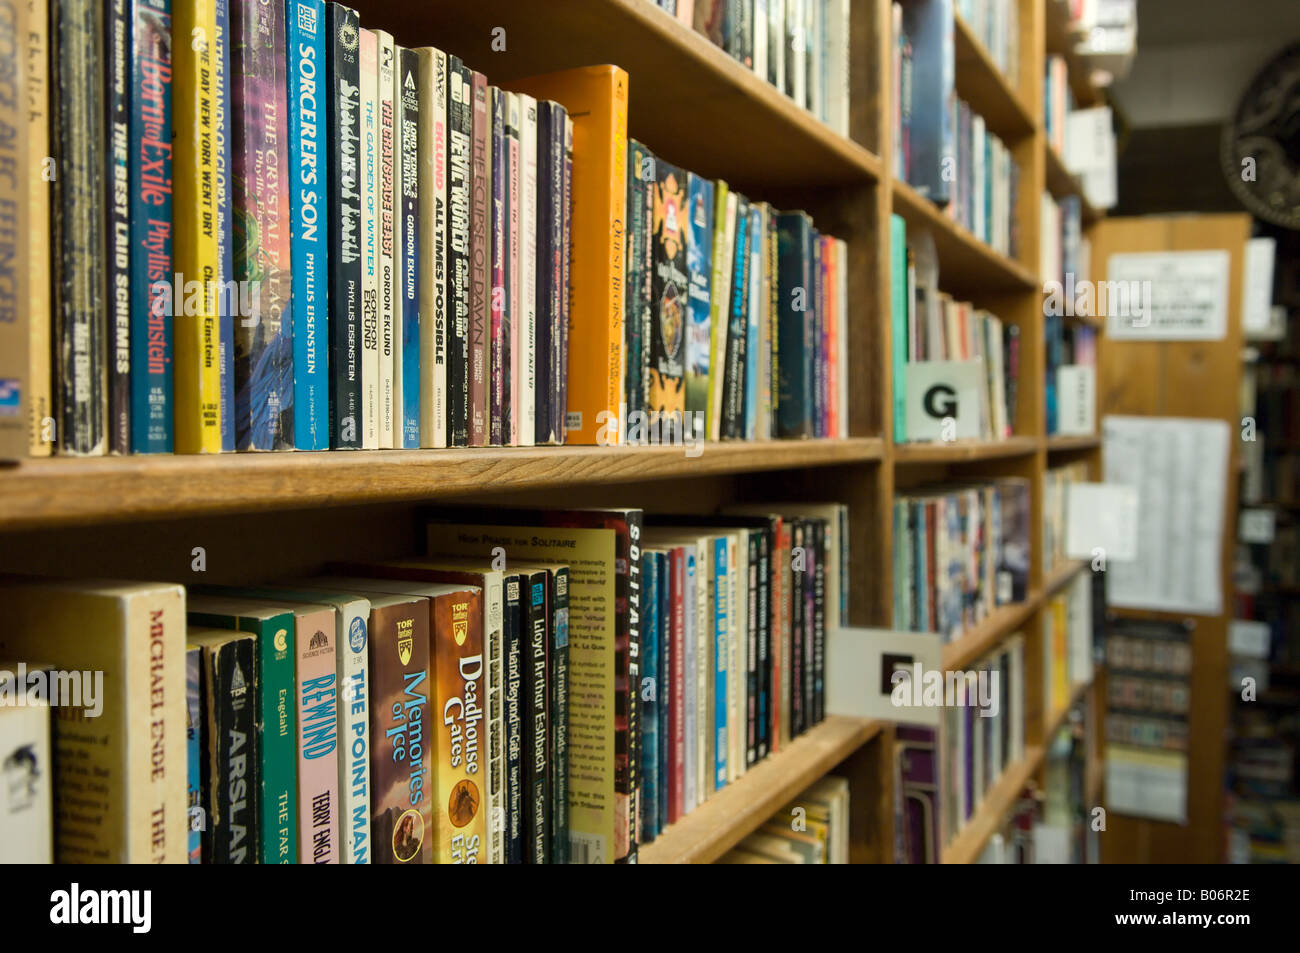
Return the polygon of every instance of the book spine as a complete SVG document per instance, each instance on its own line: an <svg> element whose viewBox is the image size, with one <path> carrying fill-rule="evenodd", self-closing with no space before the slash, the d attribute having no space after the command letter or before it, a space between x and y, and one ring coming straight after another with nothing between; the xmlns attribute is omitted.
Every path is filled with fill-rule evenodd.
<svg viewBox="0 0 1300 953"><path fill-rule="evenodd" d="M376 180L376 200L378 237L379 367L379 416L378 447L390 449L400 445L400 432L397 364L400 360L400 313L397 297L395 228L396 177L395 160L395 50L392 35L377 30L377 96L378 176Z"/></svg>
<svg viewBox="0 0 1300 953"><path fill-rule="evenodd" d="M675 823L683 813L683 793L685 744L684 659L686 647L687 614L695 611L693 598L688 605L687 578L687 562L689 551L681 547L674 549L674 565L672 594L671 639L667 646L666 697L669 707L669 731L666 738L668 772L667 783L667 823Z"/></svg>
<svg viewBox="0 0 1300 953"><path fill-rule="evenodd" d="M674 595L677 583L677 568L680 550L672 546L664 555L660 571L658 619L659 627L656 637L656 650L646 646L643 638L641 654L644 664L648 664L653 657L657 665L655 687L658 704L657 711L657 731L652 753L653 763L657 772L654 827L655 832L661 832L669 823L670 775L670 754L672 727L672 715L670 673L670 659L674 619ZM648 746L643 738L642 751Z"/></svg>
<svg viewBox="0 0 1300 953"><path fill-rule="evenodd" d="M129 136L131 109L131 52L127 45L132 17L129 0L108 0L104 7L105 25L105 69L104 94L107 113L106 188L105 224L107 229L105 301L109 326L107 372L107 451L112 454L131 453L131 361L130 328L131 305L130 160Z"/></svg>
<svg viewBox="0 0 1300 953"><path fill-rule="evenodd" d="M341 829L340 853L343 862L351 864L370 864L374 853L371 836L371 805L372 793L369 765L371 748L370 727L370 688L368 650L368 601L355 601L339 604L335 662L339 686L338 725L340 744L338 763Z"/></svg>
<svg viewBox="0 0 1300 953"><path fill-rule="evenodd" d="M484 603L479 589L464 589L434 597L431 665L435 675L435 711L441 712L434 749L438 757L434 781L438 836L435 863L477 864L486 857L485 759L489 756L481 740L488 736L483 726L487 671L484 662Z"/></svg>
<svg viewBox="0 0 1300 953"><path fill-rule="evenodd" d="M531 97L520 93L521 206L520 211L520 331L519 335L520 355L519 386L516 391L519 412L518 443L523 446L535 446L536 414L538 287L538 103Z"/></svg>
<svg viewBox="0 0 1300 953"><path fill-rule="evenodd" d="M448 294L453 309L448 338L449 342L448 366L449 412L448 445L458 447L469 446L470 293L471 275L470 243L471 219L470 207L472 116L472 80L470 72L453 56L450 71L450 99L448 109L448 146L450 174L449 190L450 252L448 259L450 289Z"/></svg>
<svg viewBox="0 0 1300 953"><path fill-rule="evenodd" d="M749 440L755 439L759 409L761 350L760 322L761 306L760 300L763 258L762 251L765 229L763 225L764 210L762 205L751 206L749 217L748 255L749 259L746 290L746 341L744 401L745 408L739 434Z"/></svg>
<svg viewBox="0 0 1300 953"><path fill-rule="evenodd" d="M693 433L694 422L706 414L708 406L711 331L710 320L712 263L714 226L714 183L695 174L688 173L687 235L688 311L689 319L686 326L685 391L685 410L693 416L688 418L687 433ZM703 439L706 431L701 429L695 439Z"/></svg>
<svg viewBox="0 0 1300 953"><path fill-rule="evenodd" d="M204 731L204 712L202 686L203 673L202 648L195 646L187 646L186 659L187 749L188 835L187 852L189 864L203 863L203 833L206 809L203 754L207 747ZM263 837L268 836L269 828L263 827Z"/></svg>
<svg viewBox="0 0 1300 953"><path fill-rule="evenodd" d="M775 538L775 529L767 529L758 535L759 548L758 591L758 664L757 759L761 760L767 756L771 741L772 671L773 667L772 634L773 605L771 583L771 569L772 549Z"/></svg>
<svg viewBox="0 0 1300 953"><path fill-rule="evenodd" d="M215 30L211 56L213 77L213 128L215 175L215 208L218 280L224 283L234 281L232 198L232 137L229 131L229 117L233 116L231 96L231 32L229 0L216 0ZM233 452L236 448L235 419L235 341L234 337L235 307L220 308L222 299L218 297L216 310L221 446L222 452Z"/></svg>
<svg viewBox="0 0 1300 953"><path fill-rule="evenodd" d="M507 806L507 794L505 788L505 727L503 703L505 674L503 653L504 627L504 597L502 577L499 571L481 574L484 609L484 653L487 659L486 689L488 726L487 733L488 788L485 816L487 832L487 864L505 864L505 834Z"/></svg>
<svg viewBox="0 0 1300 953"><path fill-rule="evenodd" d="M329 279L330 411L330 446L334 449L357 449L361 447L361 370L359 359L361 272L360 111L358 13L335 2L327 5L327 90L328 126L332 140L327 164L329 181Z"/></svg>
<svg viewBox="0 0 1300 953"><path fill-rule="evenodd" d="M556 254L552 219L556 205L552 190L555 179L553 140L557 104L544 100L537 103L537 166L538 200L536 225L537 269L536 283L534 409L534 441L537 446L549 443L552 408L550 382L552 373L551 338L554 325L552 306L554 298L554 262Z"/></svg>
<svg viewBox="0 0 1300 953"><path fill-rule="evenodd" d="M754 764L757 759L759 678L758 671L759 654L758 650L759 632L758 618L759 558L759 533L755 531L746 532L748 554L746 580L744 589L746 601L745 699L745 762L747 766Z"/></svg>
<svg viewBox="0 0 1300 953"><path fill-rule="evenodd" d="M647 186L644 176L653 167L653 158L642 144L629 138L629 150L627 184L627 254L626 273L627 291L624 297L624 401L626 413L644 412L644 395L642 357L642 308L648 305L648 298L640 293L642 277L645 273L641 260L644 245L645 201Z"/></svg>
<svg viewBox="0 0 1300 953"><path fill-rule="evenodd" d="M764 357L766 364L763 384L768 394L765 438L770 439L778 435L778 425L780 409L779 369L781 356L779 327L780 323L779 242L777 227L777 214L770 210L767 219L767 278L769 287L767 343L768 347Z"/></svg>
<svg viewBox="0 0 1300 953"><path fill-rule="evenodd" d="M380 239L379 235L380 221L380 143L378 41L376 32L362 28L359 37L359 59L361 134L360 142L361 222L361 350L362 449L380 448L381 383L380 370Z"/></svg>
<svg viewBox="0 0 1300 953"><path fill-rule="evenodd" d="M654 303L648 357L648 413L675 416L679 425L685 408L684 379L684 361L689 302L689 279L687 269L687 237L689 228L686 173L661 159L655 162L653 263L651 299Z"/></svg>
<svg viewBox="0 0 1300 953"><path fill-rule="evenodd" d="M427 599L371 609L368 644L371 682L370 735L374 742L370 756L373 862L391 864L433 862L435 840L431 783L432 746L426 742L431 726L430 693L430 612Z"/></svg>
<svg viewBox="0 0 1300 953"><path fill-rule="evenodd" d="M337 637L333 609L320 614L299 617L296 636L295 678L297 687L298 793L299 821L299 862L321 864L340 863L339 835L338 706L338 684L334 643Z"/></svg>
<svg viewBox="0 0 1300 953"><path fill-rule="evenodd" d="M723 180L718 180L715 186L713 248L710 306L709 376L706 415L706 435L709 440L720 440L722 411L725 394L724 384L730 309L729 300L737 197Z"/></svg>
<svg viewBox="0 0 1300 953"><path fill-rule="evenodd" d="M661 574L665 561L661 552L643 553L643 593L645 604L642 645L645 655L641 669L640 711L642 728L641 781L638 791L641 820L638 832L638 843L651 843L658 834L658 804L661 793L658 759L658 736L660 727L659 640L663 628L660 613L661 600L660 596Z"/></svg>
<svg viewBox="0 0 1300 953"><path fill-rule="evenodd" d="M235 330L235 441L239 450L291 449L293 445L293 323L290 267L291 243L288 213L287 99L284 6L252 0L233 0L231 7L232 34L231 87L233 139L232 156L232 215L243 225L243 241L235 243L234 274L241 287L250 288L251 313L241 315ZM218 286L218 315L233 310L226 287Z"/></svg>
<svg viewBox="0 0 1300 953"><path fill-rule="evenodd" d="M731 286L724 385L724 401L722 410L721 435L722 439L735 439L743 436L743 425L745 409L745 378L748 323L747 317L748 277L750 258L747 251L749 239L749 202L741 196L737 198L733 266L730 278Z"/></svg>
<svg viewBox="0 0 1300 953"><path fill-rule="evenodd" d="M569 789L568 715L569 711L569 585L570 567L561 565L552 572L552 600L550 640L549 723L550 853L550 863L566 865L569 861L569 833L568 829Z"/></svg>
<svg viewBox="0 0 1300 953"><path fill-rule="evenodd" d="M560 343L556 377L558 386L555 427L557 442L562 444L567 442L568 417L567 411L568 397L568 370L571 312L572 222L572 186L574 119L565 114L562 201L560 305L559 335Z"/></svg>
<svg viewBox="0 0 1300 953"><path fill-rule="evenodd" d="M686 551L686 594L684 643L683 650L680 654L683 679L681 688L682 706L682 814L687 813L694 808L698 797L697 698L699 680L697 658L700 629L699 622L704 609L701 602L699 547L691 546Z"/></svg>
<svg viewBox="0 0 1300 953"><path fill-rule="evenodd" d="M489 346L488 442L494 446L505 446L505 406L508 369L506 300L508 292L506 279L507 229L507 190L508 156L505 137L506 108L504 92L495 86L488 89L491 109L490 150L492 158L489 206L490 220L490 280L488 304L490 333Z"/></svg>
<svg viewBox="0 0 1300 953"><path fill-rule="evenodd" d="M61 390L60 451L75 455L102 455L106 447L106 310L99 305L107 290L105 261L106 149L103 70L104 64L104 5L93 0L63 0L57 14L58 133L60 246L56 257L56 290L60 307L58 365ZM13 75L21 72L15 61Z"/></svg>
<svg viewBox="0 0 1300 953"><path fill-rule="evenodd" d="M507 119L505 128L507 173L506 254L505 276L508 289L506 296L505 346L504 365L506 376L503 388L503 441L505 445L518 445L520 441L520 416L519 383L522 350L520 337L522 296L521 287L521 247L520 219L522 196L521 118L519 94L506 92Z"/></svg>
<svg viewBox="0 0 1300 953"><path fill-rule="evenodd" d="M812 435L812 396L810 366L812 335L811 239L809 222L801 212L778 216L780 308L778 339L778 437L808 437Z"/></svg>
<svg viewBox="0 0 1300 953"><path fill-rule="evenodd" d="M420 295L421 279L420 206L422 190L427 187L420 162L420 107L419 58L414 50L402 48L399 53L400 85L400 174L401 188L399 248L400 252L401 360L400 366L401 436L399 446L410 449L421 447L421 322Z"/></svg>
<svg viewBox="0 0 1300 953"><path fill-rule="evenodd" d="M490 206L492 185L491 174L491 112L485 75L474 70L471 74L470 102L471 118L469 297L469 446L485 446L489 444L488 421L488 402L490 351L487 307L491 266Z"/></svg>
<svg viewBox="0 0 1300 953"><path fill-rule="evenodd" d="M725 537L716 537L714 552L714 642L713 739L714 757L712 790L719 790L727 785L728 771L728 705L727 700L730 612L730 582L728 574L727 541Z"/></svg>
<svg viewBox="0 0 1300 953"><path fill-rule="evenodd" d="M796 519L791 522L792 561L790 607L790 675L786 692L789 702L790 738L796 737L804 731L803 683L804 677L804 656L803 647L805 592L807 575L805 539L803 521Z"/></svg>
<svg viewBox="0 0 1300 953"><path fill-rule="evenodd" d="M547 665L549 572L540 571L528 576L526 599L529 608L523 668L524 672L525 717L524 722L524 795L523 854L525 863L543 864L548 862L548 838L549 800L547 788Z"/></svg>
<svg viewBox="0 0 1300 953"><path fill-rule="evenodd" d="M447 131L448 81L447 58L444 52L431 48L416 50L419 66L419 180L420 236L417 240L420 253L430 259L419 271L420 289L420 412L421 446L428 448L447 447L448 355L448 320L449 304L447 228Z"/></svg>
<svg viewBox="0 0 1300 953"><path fill-rule="evenodd" d="M128 322L129 354L126 360L132 404L128 414L130 451L145 453L164 453L172 451L172 324L161 308L155 309L155 289L170 298L172 275L172 144L171 132L172 66L169 0L134 0L129 18L134 46L130 53L129 128L126 133L129 151L129 279Z"/></svg>
<svg viewBox="0 0 1300 953"><path fill-rule="evenodd" d="M546 145L549 149L546 186L548 209L545 222L549 234L544 263L547 273L547 299L545 316L548 352L545 359L545 374L538 381L545 400L538 407L537 443L556 444L561 443L561 431L555 422L564 415L559 405L559 381L564 372L560 365L563 282L563 213L564 191L563 183L564 131L568 114L559 103L550 103L550 120Z"/></svg>
<svg viewBox="0 0 1300 953"><path fill-rule="evenodd" d="M825 521L818 521L815 525L815 540L816 560L814 582L814 597L812 718L815 724L824 720L825 642L827 609L826 600L826 582L829 563L828 531Z"/></svg>
<svg viewBox="0 0 1300 953"><path fill-rule="evenodd" d="M213 808L207 819L209 841L205 852L212 864L251 864L257 861L257 793L260 789L259 766L250 749L256 736L255 639L239 638L225 643L208 653L205 677L209 754L212 765L211 784ZM254 684L248 685L246 678L253 678Z"/></svg>
<svg viewBox="0 0 1300 953"><path fill-rule="evenodd" d="M294 381L293 406L293 446L303 450L324 450L329 448L328 412L329 352L325 340L328 323L329 227L325 188L329 175L329 150L322 139L326 130L318 91L325 66L325 7L322 0L291 0L286 26L288 55L289 159L292 181L289 191L291 227L291 301Z"/></svg>
<svg viewBox="0 0 1300 953"><path fill-rule="evenodd" d="M510 574L504 580L503 655L503 696L505 741L505 863L518 864L523 862L523 823L522 802L524 790L523 778L522 691L523 665L522 654L524 625L527 618L521 594L521 581L527 578L520 574Z"/></svg>

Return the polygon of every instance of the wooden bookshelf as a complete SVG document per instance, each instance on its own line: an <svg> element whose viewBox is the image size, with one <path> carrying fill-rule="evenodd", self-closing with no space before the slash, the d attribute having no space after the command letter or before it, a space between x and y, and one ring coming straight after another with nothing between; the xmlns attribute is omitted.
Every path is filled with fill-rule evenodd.
<svg viewBox="0 0 1300 953"><path fill-rule="evenodd" d="M1039 593L1031 592L1025 601L999 607L984 620L961 635L958 639L943 646L942 655L942 667L946 670L964 669L981 659L1008 637L1021 629L1033 613L1042 599Z"/></svg>
<svg viewBox="0 0 1300 953"><path fill-rule="evenodd" d="M1040 768L1044 757L1044 748L1040 745L1027 747L1024 759L1008 768L999 780L985 795L978 809L941 853L941 862L945 864L968 864L976 861L988 840L1001 824L1004 818L1019 798L1024 787Z"/></svg>
<svg viewBox="0 0 1300 953"><path fill-rule="evenodd" d="M1031 111L1025 104L1011 81L1001 72L989 53L959 13L955 17L954 40L955 44L956 87L959 96L970 104L972 110L984 119L988 128L1005 141L1014 140L1033 134L1035 126Z"/></svg>
<svg viewBox="0 0 1300 953"><path fill-rule="evenodd" d="M1046 439L1046 448L1049 453L1070 451L1098 449L1101 445L1101 435L1049 435Z"/></svg>
<svg viewBox="0 0 1300 953"><path fill-rule="evenodd" d="M717 793L698 808L664 830L654 842L640 848L639 863L709 863L719 858L808 787L881 731L883 723L830 715L826 720L790 743L788 747L752 767L738 780Z"/></svg>
<svg viewBox="0 0 1300 953"><path fill-rule="evenodd" d="M893 448L893 459L897 465L947 463L986 460L1032 455L1038 450L1038 438L1025 436L1014 436L1003 440L991 441L961 441L899 444Z"/></svg>
<svg viewBox="0 0 1300 953"><path fill-rule="evenodd" d="M1044 139L1043 147L1048 189L1057 200L1067 196L1074 195L1079 197L1082 223L1086 226L1090 225L1102 218L1102 213L1088 201L1079 181L1067 168L1063 158L1048 140Z"/></svg>
<svg viewBox="0 0 1300 953"><path fill-rule="evenodd" d="M1043 589L1043 598L1048 599L1071 583L1077 575L1088 567L1088 562L1084 560L1071 560L1056 568L1046 579Z"/></svg>

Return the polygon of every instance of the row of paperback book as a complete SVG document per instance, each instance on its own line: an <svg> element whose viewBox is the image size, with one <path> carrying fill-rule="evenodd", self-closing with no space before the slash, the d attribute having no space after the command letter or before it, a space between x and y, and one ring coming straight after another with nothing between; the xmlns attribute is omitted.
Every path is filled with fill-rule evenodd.
<svg viewBox="0 0 1300 953"><path fill-rule="evenodd" d="M1045 603L1041 618L1043 628L1044 708L1051 716L1061 712L1070 702L1072 692L1078 686L1090 683L1093 677L1093 628L1094 622L1092 600L1094 584L1092 572L1082 571L1063 589Z"/></svg>
<svg viewBox="0 0 1300 953"><path fill-rule="evenodd" d="M1026 698L1025 639L1019 632L1005 639L998 649L960 673L957 683L965 701L945 708L938 726L902 725L897 728L895 794L897 857L910 863L939 863L943 849L959 834L1007 768L1025 758Z"/></svg>
<svg viewBox="0 0 1300 953"><path fill-rule="evenodd" d="M700 33L843 136L849 136L850 0L656 0L657 4Z"/></svg>
<svg viewBox="0 0 1300 953"><path fill-rule="evenodd" d="M718 861L725 864L849 864L849 784L846 778L828 775L803 792Z"/></svg>
<svg viewBox="0 0 1300 953"><path fill-rule="evenodd" d="M899 494L893 503L894 563L894 629L939 633L944 642L952 642L988 616L997 607L1026 600L1030 552L1030 500L1028 480L1008 477L960 488L918 489Z"/></svg>
<svg viewBox="0 0 1300 953"><path fill-rule="evenodd" d="M1072 485L1089 482L1089 469L1087 461L1078 461L1049 468L1044 471L1042 489L1043 494L1042 513L1043 527L1041 565L1044 577L1049 577L1067 564L1068 496Z"/></svg>
<svg viewBox="0 0 1300 953"><path fill-rule="evenodd" d="M1091 326L1069 322L1061 315L1049 314L1044 317L1044 334L1046 346L1045 393L1047 434L1095 434L1097 427L1097 329Z"/></svg>
<svg viewBox="0 0 1300 953"><path fill-rule="evenodd" d="M1014 84L1019 70L1020 0L957 0L956 10L977 41L981 44L998 70Z"/></svg>
<svg viewBox="0 0 1300 953"><path fill-rule="evenodd" d="M1056 281L1064 287L1075 288L1089 278L1090 260L1090 242L1082 236L1082 200L1076 195L1065 196L1058 201L1048 192L1044 192L1041 201L1040 224L1040 271L1044 282ZM1069 298L1074 299L1078 296L1071 294ZM1076 307L1079 302L1072 300Z"/></svg>
<svg viewBox="0 0 1300 953"><path fill-rule="evenodd" d="M819 233L805 212L781 212L730 189L726 181L705 179L657 157L634 139L629 144L627 281L624 302L626 441L640 442L637 421L658 429L665 418L675 418L700 439L770 439L774 437L844 437L848 435L848 263L846 242Z"/></svg>
<svg viewBox="0 0 1300 953"><path fill-rule="evenodd" d="M393 448L524 445L621 441L628 363L624 350L625 221L628 209L627 74L613 66L582 67L496 86L458 58L431 47L406 48L344 6L319 0L126 0L108 7L86 0L51 5L35 0L4 28L30 41L6 44L8 70L23 77L31 107L2 116L17 132L1 148L18 173L0 183L17 210L16 279L4 286L0 379L4 380L0 456ZM808 219L747 212L740 217L743 293L731 294L735 312L762 325L765 338L796 336L777 374L815 367L813 334L844 313L843 245L813 246ZM639 316L661 332L681 391L688 297L684 262ZM792 248L750 274L748 235L763 225L765 244ZM779 261L804 293L775 313ZM797 405L814 394L798 376L787 407L800 421L829 419ZM686 227L684 206L667 228ZM753 401L739 420L757 419Z"/></svg>
<svg viewBox="0 0 1300 953"><path fill-rule="evenodd" d="M320 863L595 863L635 861L637 845L823 718L825 629L842 618L843 506L773 504L742 515L656 517L654 529L638 509L575 511L470 510L426 513L427 555L398 561L330 563L320 575L240 588L132 582L9 580L1 591L12 622L0 636L0 737L6 759L19 758L29 785L0 792L0 861Z"/></svg>

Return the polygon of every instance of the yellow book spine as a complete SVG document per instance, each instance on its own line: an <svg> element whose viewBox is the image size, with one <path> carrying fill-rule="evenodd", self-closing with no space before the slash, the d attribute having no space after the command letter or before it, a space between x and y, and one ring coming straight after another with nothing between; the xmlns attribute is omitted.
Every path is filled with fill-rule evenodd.
<svg viewBox="0 0 1300 953"><path fill-rule="evenodd" d="M32 238L27 290L29 331L28 424L29 451L32 456L50 456L55 439L52 389L51 344L51 262L48 254L40 250L51 248L50 229L51 180L54 172L50 151L49 122L49 17L47 0L26 0L27 22L22 49L26 85L29 199L27 232Z"/></svg>
<svg viewBox="0 0 1300 953"><path fill-rule="evenodd" d="M29 280L26 263L41 244L29 241L27 159L21 136L13 131L22 127L26 92L22 50L26 21L26 4L9 2L0 5L0 131L5 132L0 137L0 458L15 459L27 456L29 443L27 423L32 405L29 376L31 367L28 322L24 321Z"/></svg>
<svg viewBox="0 0 1300 953"><path fill-rule="evenodd" d="M174 269L183 285L178 295L184 306L173 316L175 412L175 451L181 453L216 453L221 451L219 332L216 307L219 254L217 235L215 125L217 88L211 54L216 31L215 0L180 0L173 10L174 222Z"/></svg>

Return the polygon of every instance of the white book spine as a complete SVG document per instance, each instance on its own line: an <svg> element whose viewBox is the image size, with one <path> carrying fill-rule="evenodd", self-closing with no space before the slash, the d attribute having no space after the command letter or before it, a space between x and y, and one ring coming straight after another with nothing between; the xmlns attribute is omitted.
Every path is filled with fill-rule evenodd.
<svg viewBox="0 0 1300 953"><path fill-rule="evenodd" d="M400 168L395 107L395 49L393 36L378 30L378 95L380 174L377 182L380 248L379 255L380 350L379 357L380 383L379 447L391 449L400 444L400 424L395 424L395 415L400 412L401 324L396 268L397 230L396 204L400 191Z"/></svg>
<svg viewBox="0 0 1300 953"><path fill-rule="evenodd" d="M769 6L769 79L782 93L786 92L786 4L791 0L768 0Z"/></svg>
<svg viewBox="0 0 1300 953"><path fill-rule="evenodd" d="M368 628L370 600L358 598L336 603L337 635L336 641L337 675L340 684L338 712L339 750L338 760L342 839L340 855L347 864L371 864L374 853L370 831L370 767Z"/></svg>
<svg viewBox="0 0 1300 953"><path fill-rule="evenodd" d="M379 448L380 401L378 275L379 264L378 201L379 144L377 38L373 31L362 29L360 41L361 143L362 266L361 270L362 338L362 449Z"/></svg>
<svg viewBox="0 0 1300 953"><path fill-rule="evenodd" d="M504 597L503 572L493 571L484 574L484 650L488 653L487 679L489 748L489 776L486 795L486 810L489 863L504 864L507 821L507 804L505 778L506 746L505 742L503 629L504 625Z"/></svg>
<svg viewBox="0 0 1300 953"><path fill-rule="evenodd" d="M0 710L0 766L3 770L3 781L0 785L0 864L49 864L53 862L52 759L50 733L51 710L47 703L31 697L27 685L19 683L16 667L0 667L0 684L9 681L3 690L8 699Z"/></svg>
<svg viewBox="0 0 1300 953"><path fill-rule="evenodd" d="M753 43L753 68L758 77L766 81L768 77L768 28L769 22L768 5L775 0L754 0L753 27L754 32Z"/></svg>
<svg viewBox="0 0 1300 953"><path fill-rule="evenodd" d="M517 391L520 413L519 445L532 447L535 443L536 348L537 222L538 187L537 180L537 104L534 98L520 94L522 178L521 221L521 276L520 333L521 354L520 385Z"/></svg>

